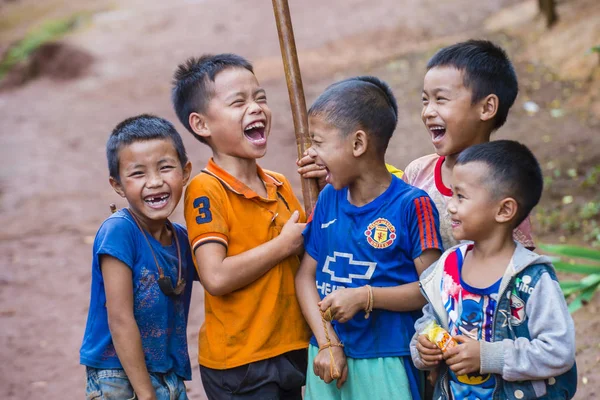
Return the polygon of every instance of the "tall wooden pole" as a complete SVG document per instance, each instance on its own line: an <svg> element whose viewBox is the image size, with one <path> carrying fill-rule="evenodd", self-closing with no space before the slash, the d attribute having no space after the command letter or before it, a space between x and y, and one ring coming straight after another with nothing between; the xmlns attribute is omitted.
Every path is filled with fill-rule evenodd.
<svg viewBox="0 0 600 400"><path fill-rule="evenodd" d="M309 137L307 111L295 42L288 2L287 0L272 0L284 67L292 113L298 154L298 158L301 158L306 148L310 147L311 142ZM304 203L307 216L312 212L318 196L319 191L316 179L302 179L302 190Z"/></svg>

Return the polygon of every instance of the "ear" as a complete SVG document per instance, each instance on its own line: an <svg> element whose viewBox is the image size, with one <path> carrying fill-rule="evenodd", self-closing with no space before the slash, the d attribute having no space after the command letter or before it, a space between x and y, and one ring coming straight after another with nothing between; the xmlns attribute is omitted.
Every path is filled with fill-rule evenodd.
<svg viewBox="0 0 600 400"><path fill-rule="evenodd" d="M518 210L518 204L514 198L509 197L501 200L495 218L497 223L508 223L516 217Z"/></svg>
<svg viewBox="0 0 600 400"><path fill-rule="evenodd" d="M351 135L352 139L352 143L353 149L352 149L354 157L359 157L363 155L367 151L369 143L369 138L367 134L362 130L358 130Z"/></svg>
<svg viewBox="0 0 600 400"><path fill-rule="evenodd" d="M117 194L124 198L125 198L125 194L122 185L116 179L111 176L110 178L109 176L109 182Z"/></svg>
<svg viewBox="0 0 600 400"><path fill-rule="evenodd" d="M183 168L183 186L187 185L189 179L191 174L192 169L192 165L190 161L188 161Z"/></svg>
<svg viewBox="0 0 600 400"><path fill-rule="evenodd" d="M490 94L480 101L480 119L483 121L488 121L493 119L497 115L499 104L499 100L496 94Z"/></svg>
<svg viewBox="0 0 600 400"><path fill-rule="evenodd" d="M194 112L189 115L188 121L191 128L194 133L199 136L206 139L206 138L210 137L210 130L207 123L207 119L205 115Z"/></svg>

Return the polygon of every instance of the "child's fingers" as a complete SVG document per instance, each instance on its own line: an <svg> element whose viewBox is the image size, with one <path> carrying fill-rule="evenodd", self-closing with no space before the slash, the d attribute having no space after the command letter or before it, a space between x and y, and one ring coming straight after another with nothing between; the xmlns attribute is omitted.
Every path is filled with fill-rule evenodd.
<svg viewBox="0 0 600 400"><path fill-rule="evenodd" d="M314 160L309 154L307 149L304 153L303 157L298 160L297 161L297 165L301 167L314 163Z"/></svg>
<svg viewBox="0 0 600 400"><path fill-rule="evenodd" d="M439 349L436 344L431 342L426 335L423 334L418 336L418 344L422 345L424 348L433 349L431 350L435 349L439 350Z"/></svg>
<svg viewBox="0 0 600 400"><path fill-rule="evenodd" d="M348 375L348 368L347 364L346 364L343 369L341 376L337 381L336 385L338 389L341 389L342 385L346 382Z"/></svg>

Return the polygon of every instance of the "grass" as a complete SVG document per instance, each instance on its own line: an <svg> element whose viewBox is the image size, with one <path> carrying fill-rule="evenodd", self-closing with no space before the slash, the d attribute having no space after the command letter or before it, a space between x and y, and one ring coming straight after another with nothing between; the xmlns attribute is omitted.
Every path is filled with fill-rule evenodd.
<svg viewBox="0 0 600 400"><path fill-rule="evenodd" d="M59 39L74 28L80 20L81 16L79 13L70 17L61 19L47 21L37 28L29 32L24 38L13 45L8 49L0 63L0 81L15 66L22 62L26 61L31 54L38 48L44 44Z"/></svg>

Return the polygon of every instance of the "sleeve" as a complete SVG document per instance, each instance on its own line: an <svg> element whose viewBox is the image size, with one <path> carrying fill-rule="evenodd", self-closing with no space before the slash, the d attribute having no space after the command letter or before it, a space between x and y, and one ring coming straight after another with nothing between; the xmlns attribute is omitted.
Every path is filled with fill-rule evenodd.
<svg viewBox="0 0 600 400"><path fill-rule="evenodd" d="M510 381L533 380L545 379L563 374L571 368L575 361L575 335L574 324L569 312L561 290L557 281L552 278L549 273L543 273L531 294L526 304L527 323L531 339L520 337L514 340L506 339L500 342L481 342L481 373L492 373L501 374L503 379Z"/></svg>
<svg viewBox="0 0 600 400"><path fill-rule="evenodd" d="M199 277L193 261L193 255L190 247L188 243L188 239L187 230L182 226L178 224L174 223L173 225L175 226L178 233L178 236L183 256L184 268L186 272L185 280L189 282L196 281L200 282Z"/></svg>
<svg viewBox="0 0 600 400"><path fill-rule="evenodd" d="M415 323L415 333L412 338L410 344L410 350L412 359L415 367L421 370L431 370L436 368L435 366L431 367L428 367L424 365L421 359L418 351L416 347L418 337L426 325L435 320L432 307L428 302L423 308L423 316L418 319Z"/></svg>
<svg viewBox="0 0 600 400"><path fill-rule="evenodd" d="M439 231L439 218L437 209L427 194L421 191L422 195L411 200L407 207L406 220L411 241L412 259L415 259L421 255L424 250L431 249L439 249L443 251L441 237Z"/></svg>
<svg viewBox="0 0 600 400"><path fill-rule="evenodd" d="M320 194L312 214L312 217L307 224L303 232L305 251L314 259L318 261L319 259L319 250L322 243L322 230L321 226L323 222L323 213L327 206L327 195L331 188L333 187L327 186Z"/></svg>
<svg viewBox="0 0 600 400"><path fill-rule="evenodd" d="M135 263L136 257L136 250L138 247L136 236L138 229L134 224L123 217L111 217L105 221L97 232L94 244L94 255L97 259L97 265L100 265L100 255L109 255L119 260L132 269Z"/></svg>
<svg viewBox="0 0 600 400"><path fill-rule="evenodd" d="M190 246L193 254L198 246L208 243L219 243L228 248L229 232L227 220L227 210L225 204L227 197L225 190L219 182L214 178L206 175L206 179L194 179L188 186L185 193L184 206L184 213Z"/></svg>
<svg viewBox="0 0 600 400"><path fill-rule="evenodd" d="M405 182L414 186L414 182L416 171L415 161L410 162L404 170L404 172L402 178Z"/></svg>
<svg viewBox="0 0 600 400"><path fill-rule="evenodd" d="M522 244L526 248L530 250L535 250L535 244L533 240L532 233L532 228L531 223L530 216L527 216L525 220L517 227L513 230L513 236L514 240Z"/></svg>

